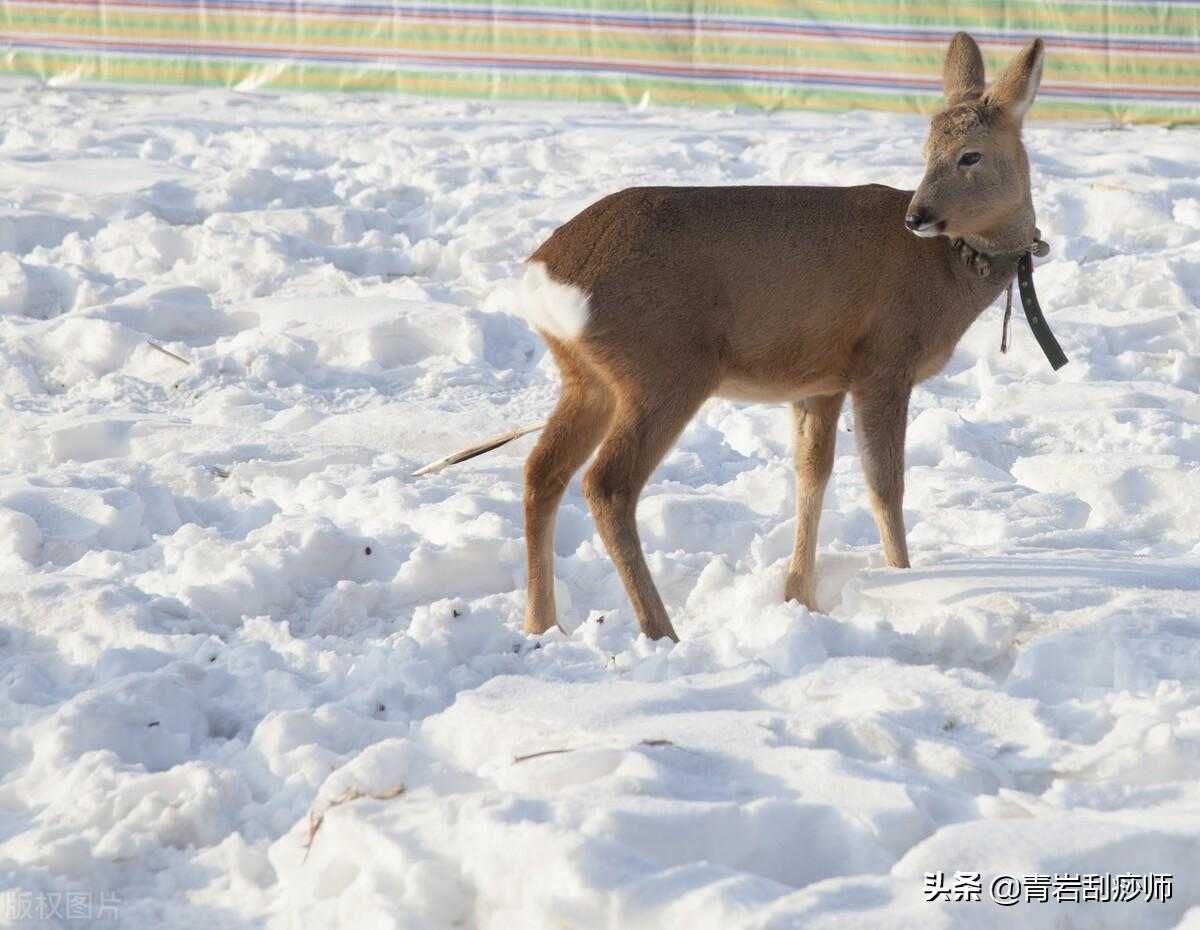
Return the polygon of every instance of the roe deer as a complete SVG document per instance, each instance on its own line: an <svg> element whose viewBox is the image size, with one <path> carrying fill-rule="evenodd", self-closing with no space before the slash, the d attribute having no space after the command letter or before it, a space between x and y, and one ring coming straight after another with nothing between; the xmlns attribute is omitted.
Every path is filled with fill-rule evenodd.
<svg viewBox="0 0 1200 930"><path fill-rule="evenodd" d="M637 499L648 477L702 403L710 396L791 404L794 420L797 519L795 543L784 594L813 609L817 525L833 460L836 425L846 392L852 395L865 479L887 562L901 568L909 566L902 510L906 419L911 388L940 370L966 329L1012 280L1018 256L1036 239L1028 161L1019 132L1042 78L1043 44L1039 38L1023 49L987 91L981 50L968 34L953 37L944 64L945 108L932 117L923 179L915 193L877 185L841 188L799 187L634 188L601 199L559 228L530 258L522 285L523 312L544 338L562 373L562 395L525 467L525 513L528 562L527 633L542 633L556 623L553 569L555 515L567 483L598 445L599 451L583 482L584 496L647 636L677 638L642 554L635 518Z"/></svg>

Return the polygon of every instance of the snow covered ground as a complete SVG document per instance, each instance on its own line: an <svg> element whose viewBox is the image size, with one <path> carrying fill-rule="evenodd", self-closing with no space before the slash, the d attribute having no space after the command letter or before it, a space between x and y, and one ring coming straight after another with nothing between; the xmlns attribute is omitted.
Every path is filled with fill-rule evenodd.
<svg viewBox="0 0 1200 930"><path fill-rule="evenodd" d="M1200 189L1197 131L1028 129L1040 226L1054 251L1037 272L1041 297L1072 364L1054 375L1017 314L1012 352L999 355L1000 307L984 314L940 375L917 390L910 420L907 513L913 570L883 569L846 413L822 525L820 614L780 601L793 524L786 409L710 401L651 481L639 512L651 564L683 642L645 642L574 485L561 512L557 550L565 636L524 637L520 464L533 439L424 480L408 473L471 440L542 418L556 398L555 372L538 339L513 312L510 276L547 233L597 196L634 183L916 183L924 121L884 116L551 109L333 96L101 93L9 87L0 100L0 906L0 925L83 926L142 928L714 928L1186 928L1200 928ZM1174 873L1170 902L993 904L987 889L997 874ZM924 874L980 872L984 900L925 903Z"/></svg>

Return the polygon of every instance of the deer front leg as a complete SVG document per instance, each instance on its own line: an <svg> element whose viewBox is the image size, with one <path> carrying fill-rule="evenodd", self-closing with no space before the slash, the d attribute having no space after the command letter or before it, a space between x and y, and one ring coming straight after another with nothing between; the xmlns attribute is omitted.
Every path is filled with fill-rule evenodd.
<svg viewBox="0 0 1200 930"><path fill-rule="evenodd" d="M815 565L818 530L823 498L834 459L837 423L845 393L831 395L811 398L792 404L794 456L796 483L796 523L795 544L785 586L785 599L799 602L811 610L815 610Z"/></svg>
<svg viewBox="0 0 1200 930"><path fill-rule="evenodd" d="M886 560L891 567L908 568L909 563L902 509L904 486L904 448L908 405L912 384L880 381L857 386L852 389L860 453L871 505L880 535Z"/></svg>

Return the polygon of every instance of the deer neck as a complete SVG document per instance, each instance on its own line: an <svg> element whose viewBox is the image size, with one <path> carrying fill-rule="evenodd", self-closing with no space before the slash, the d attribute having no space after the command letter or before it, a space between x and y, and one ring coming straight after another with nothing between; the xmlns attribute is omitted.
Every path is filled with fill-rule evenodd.
<svg viewBox="0 0 1200 930"><path fill-rule="evenodd" d="M1028 192L1022 202L1014 209L1000 218L986 230L980 233L965 235L961 237L966 243L977 251L989 256L1018 256L1032 244L1036 236L1035 214L1031 198Z"/></svg>
<svg viewBox="0 0 1200 930"><path fill-rule="evenodd" d="M987 275L981 275L974 267L963 264L958 255L952 250L949 259L952 269L951 273L957 285L956 293L961 303L956 303L955 315L965 313L968 321L976 317L995 301L1014 280L1017 270L1018 256L1003 253L991 255L989 269Z"/></svg>

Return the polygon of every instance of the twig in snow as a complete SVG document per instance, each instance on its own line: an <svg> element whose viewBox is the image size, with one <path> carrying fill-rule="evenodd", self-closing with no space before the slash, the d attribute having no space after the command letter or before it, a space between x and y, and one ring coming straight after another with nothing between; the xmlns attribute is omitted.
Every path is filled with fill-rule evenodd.
<svg viewBox="0 0 1200 930"><path fill-rule="evenodd" d="M147 345L162 354L176 361L188 366L193 366L194 362L165 348L151 340L147 340Z"/></svg>
<svg viewBox="0 0 1200 930"><path fill-rule="evenodd" d="M520 427L507 433L493 437L471 447L461 450L427 465L412 473L412 477L419 477L440 471L447 467L463 462L498 448L516 439L544 428L545 422Z"/></svg>
<svg viewBox="0 0 1200 930"><path fill-rule="evenodd" d="M305 852L304 861L306 861L315 839L317 833L320 829L329 810L342 805L365 797L374 800L389 800L403 795L406 791L406 785L400 784L394 788L382 794L370 794L355 788L348 789L343 795L329 802L319 814L315 809L309 811L309 824L307 836L304 845Z"/></svg>
<svg viewBox="0 0 1200 930"><path fill-rule="evenodd" d="M550 749L513 757L513 764L518 764L533 759L550 755L570 753L576 750L569 748L561 748L557 749Z"/></svg>
<svg viewBox="0 0 1200 930"><path fill-rule="evenodd" d="M573 752L582 747L574 748L559 748L540 751L514 757L513 764L517 764L540 757ZM650 747L671 746L675 745L671 740L663 738L652 738L638 741L637 745Z"/></svg>

